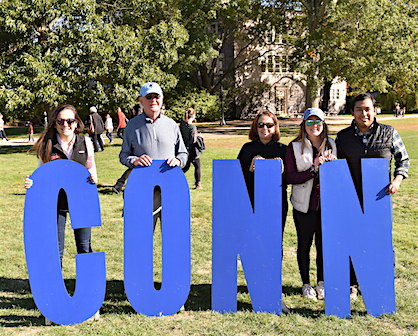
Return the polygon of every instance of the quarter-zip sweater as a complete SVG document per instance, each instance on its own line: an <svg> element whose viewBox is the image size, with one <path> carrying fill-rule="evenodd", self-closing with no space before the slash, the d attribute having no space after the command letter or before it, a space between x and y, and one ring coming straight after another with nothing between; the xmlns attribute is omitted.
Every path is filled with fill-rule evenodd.
<svg viewBox="0 0 418 336"><path fill-rule="evenodd" d="M119 155L120 162L128 167L133 168L133 162L136 158L145 154L149 156L154 160L164 160L171 157L175 157L180 160L180 167L183 168L187 162L188 154L185 146L178 126L175 121L161 114L153 121L147 117L144 112L129 121L125 130L123 143L121 151Z"/></svg>

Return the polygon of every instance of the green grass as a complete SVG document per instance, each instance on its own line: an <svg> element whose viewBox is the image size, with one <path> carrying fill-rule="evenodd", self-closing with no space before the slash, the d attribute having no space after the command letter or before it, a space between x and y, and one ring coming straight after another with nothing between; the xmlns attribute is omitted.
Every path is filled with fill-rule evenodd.
<svg viewBox="0 0 418 336"><path fill-rule="evenodd" d="M98 188L100 196L103 226L93 229L92 243L94 251L106 251L107 273L107 294L101 310L102 318L96 322L87 322L74 326L61 326L45 327L29 292L16 288L16 279L27 279L27 274L24 256L22 226L25 193L23 187L23 178L37 168L37 158L24 147L0 148L0 233L3 238L0 249L0 335L9 335L177 335L414 335L417 329L417 259L417 196L416 192L418 165L418 119L406 119L389 122L398 128L406 144L411 160L410 178L404 181L398 194L393 197L394 219L393 237L396 254L396 273L397 313L376 318L367 315L362 300L352 303L352 318L344 319L324 316L324 302L313 302L300 297L300 280L296 260L296 235L292 218L288 216L284 237L283 281L284 291L284 301L293 311L288 315L258 314L251 312L251 302L245 287L243 272L239 269L238 313L221 315L210 310L211 258L212 159L235 159L242 144L249 140L245 136L237 135L215 139L207 137L206 141L207 149L202 156L203 190L191 190L192 209L192 285L185 312L166 317L146 317L136 313L129 304L124 293L123 280L123 196L111 193L110 188L125 169L118 161L120 140L96 155L99 178ZM75 248L71 230L67 230L66 248L63 271L67 279L75 279L74 253ZM285 130L282 142L287 143L293 138L294 134ZM192 168L186 175L190 186L194 185ZM156 264L155 280L161 279L160 265ZM314 265L312 265L312 278L314 279ZM156 241L161 238L157 230ZM70 288L74 281L69 281Z"/></svg>

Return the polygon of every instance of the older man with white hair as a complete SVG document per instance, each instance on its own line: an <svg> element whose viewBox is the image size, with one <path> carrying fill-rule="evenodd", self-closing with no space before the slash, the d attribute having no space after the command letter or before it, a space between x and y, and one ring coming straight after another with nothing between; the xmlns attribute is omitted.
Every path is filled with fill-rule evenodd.
<svg viewBox="0 0 418 336"><path fill-rule="evenodd" d="M141 88L139 101L144 112L129 121L125 130L121 152L119 153L120 162L130 168L138 166L150 166L153 160L165 160L170 167L179 166L182 168L186 165L188 157L188 153L184 143L177 122L162 114L163 98L163 92L159 84L152 82L144 84ZM154 194L154 226L161 212L161 191L157 188Z"/></svg>

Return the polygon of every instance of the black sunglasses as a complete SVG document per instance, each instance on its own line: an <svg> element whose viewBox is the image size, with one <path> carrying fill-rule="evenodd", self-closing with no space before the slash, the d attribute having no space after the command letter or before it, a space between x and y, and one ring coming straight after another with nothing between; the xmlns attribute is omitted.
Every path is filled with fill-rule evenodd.
<svg viewBox="0 0 418 336"><path fill-rule="evenodd" d="M275 126L275 124L273 123L268 123L258 122L257 125L258 128L264 128L265 125L267 128L271 128Z"/></svg>
<svg viewBox="0 0 418 336"><path fill-rule="evenodd" d="M58 125L63 126L66 121L69 126L71 126L74 122L78 122L77 121L76 119L72 119L68 118L70 119L57 119L56 122Z"/></svg>
<svg viewBox="0 0 418 336"><path fill-rule="evenodd" d="M155 99L159 99L160 97L160 95L159 94L155 94L152 93L148 94L144 97L148 100L151 100L155 98Z"/></svg>

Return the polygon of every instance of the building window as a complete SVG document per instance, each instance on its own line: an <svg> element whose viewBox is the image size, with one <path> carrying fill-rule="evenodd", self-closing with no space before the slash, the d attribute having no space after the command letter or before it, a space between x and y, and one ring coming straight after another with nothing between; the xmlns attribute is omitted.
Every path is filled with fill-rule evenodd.
<svg viewBox="0 0 418 336"><path fill-rule="evenodd" d="M266 70L267 63L266 62L266 58L265 56L261 56L260 59L260 67L262 72L265 72Z"/></svg>
<svg viewBox="0 0 418 336"><path fill-rule="evenodd" d="M274 63L273 65L274 60L274 56L272 55L270 56L268 56L267 59L268 72L274 72Z"/></svg>
<svg viewBox="0 0 418 336"><path fill-rule="evenodd" d="M281 65L282 59L281 61L281 56L277 56L276 54L275 59L275 72L281 72Z"/></svg>

